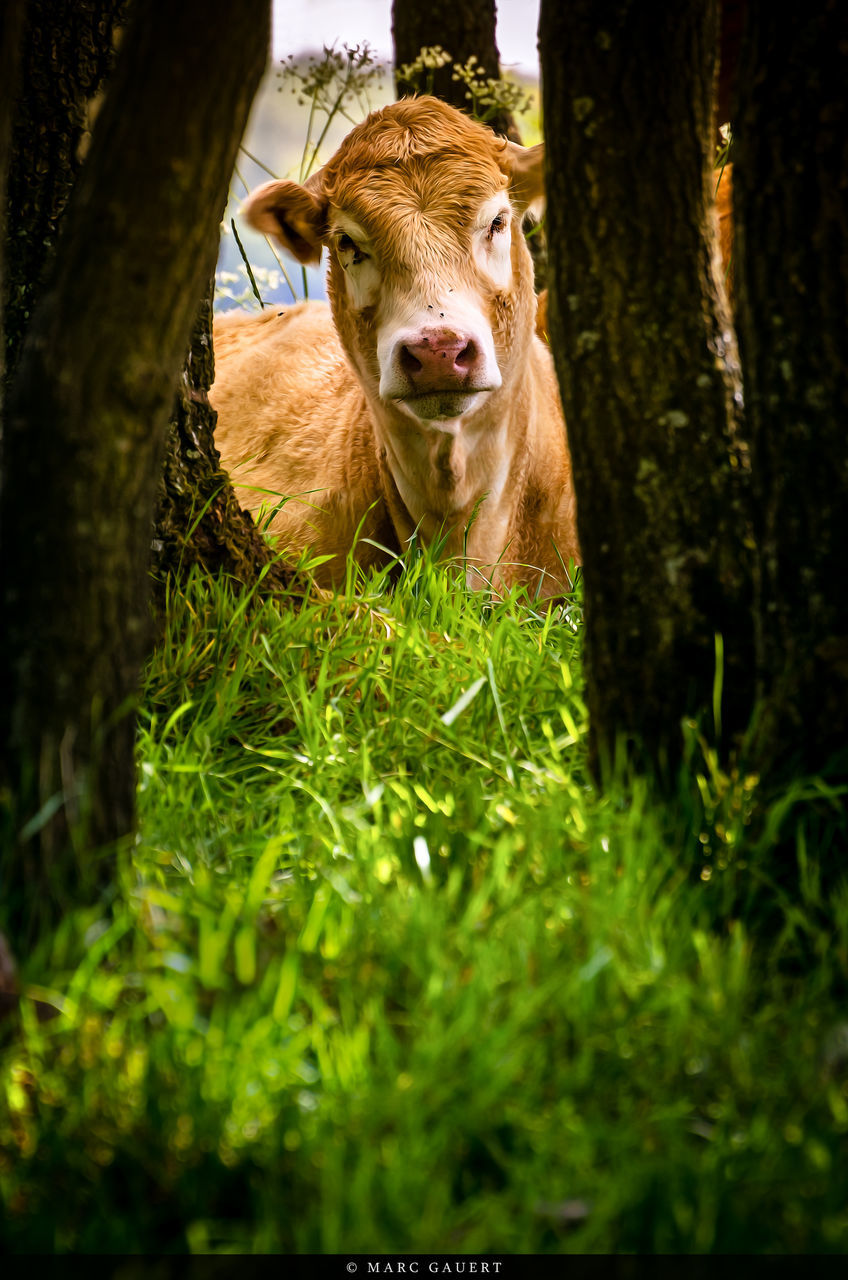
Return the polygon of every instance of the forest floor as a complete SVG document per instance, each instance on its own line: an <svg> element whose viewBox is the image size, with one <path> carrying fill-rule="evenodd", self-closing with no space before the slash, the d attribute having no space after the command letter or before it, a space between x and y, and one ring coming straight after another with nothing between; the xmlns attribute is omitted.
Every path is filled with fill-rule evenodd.
<svg viewBox="0 0 848 1280"><path fill-rule="evenodd" d="M73 916L23 964L23 1024L0 1044L0 1238L6 1251L143 1252L844 1252L848 1247L848 891L821 888L818 864L842 811L823 783L801 783L753 830L757 779L723 773L694 725L679 799L659 803L644 780L622 776L600 791L587 773L579 598L548 616L518 598L488 606L419 554L394 590L379 577L302 605L243 595L196 577L170 604L167 628L146 675L139 746L139 837L122 855L112 901ZM776 879L770 854L800 795L817 797L819 841L799 835L792 875ZM46 1022L34 1016L36 998L60 1011Z"/></svg>

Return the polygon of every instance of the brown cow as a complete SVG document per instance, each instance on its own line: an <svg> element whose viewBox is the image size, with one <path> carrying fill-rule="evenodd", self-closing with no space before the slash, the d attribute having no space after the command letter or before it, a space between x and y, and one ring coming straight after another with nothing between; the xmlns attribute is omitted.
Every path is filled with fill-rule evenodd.
<svg viewBox="0 0 848 1280"><path fill-rule="evenodd" d="M376 111L350 133L329 163L302 186L290 181L272 181L251 194L244 211L246 218L305 264L319 262L323 245L330 249L329 308L317 302L215 320L216 381L211 398L219 415L216 442L246 506L254 510L286 497L270 524L284 548L329 557L314 573L320 585L338 583L350 548L362 565L387 562L374 543L398 553L416 531L426 543L444 537L446 553L463 558L470 585L523 583L547 597L569 590L568 562L578 560L574 498L563 417L550 352L536 336L532 262L519 227L526 207L542 195L542 147L525 149L503 140L441 101L421 96Z"/></svg>
<svg viewBox="0 0 848 1280"><path fill-rule="evenodd" d="M734 298L733 244L732 201L732 178L733 166L727 163L718 176L715 198L719 229L719 246L725 274L725 280L729 299L732 305Z"/></svg>

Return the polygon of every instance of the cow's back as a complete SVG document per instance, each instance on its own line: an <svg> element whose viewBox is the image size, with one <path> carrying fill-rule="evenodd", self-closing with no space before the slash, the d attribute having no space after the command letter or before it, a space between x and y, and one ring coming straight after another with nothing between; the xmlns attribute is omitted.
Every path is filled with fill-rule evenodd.
<svg viewBox="0 0 848 1280"><path fill-rule="evenodd" d="M214 318L215 382L209 396L219 416L214 439L225 469L231 474L241 504L256 514L286 500L269 523L282 549L310 547L316 556L332 556L334 561L315 570L319 585L337 584L344 576L344 558L355 542L357 528L364 517L362 535L393 547L394 539L382 499L374 438L363 395L339 343L327 305L309 301L288 308L270 307L260 314L230 313ZM359 562L379 562L379 554L366 544L356 549ZM280 493L280 477L285 477L286 493Z"/></svg>

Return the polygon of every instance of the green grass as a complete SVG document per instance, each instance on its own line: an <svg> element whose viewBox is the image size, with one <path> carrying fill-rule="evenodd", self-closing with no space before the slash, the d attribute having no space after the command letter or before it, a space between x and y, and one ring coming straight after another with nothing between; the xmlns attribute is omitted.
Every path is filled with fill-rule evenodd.
<svg viewBox="0 0 848 1280"><path fill-rule="evenodd" d="M0 1120L1 1235L9 1251L643 1251L844 1251L848 1246L848 898L843 885L824 897L810 840L799 843L800 872L794 893L770 880L769 830L755 842L748 831L755 780L724 776L692 733L692 769L700 788L675 805L658 803L639 779L594 789L586 769L579 602L548 617L517 598L488 607L419 555L393 593L379 578L292 609L197 579L171 601L166 634L148 670L140 731L140 836L123 854L113 902L73 917L22 966L29 994L62 1011L41 1023L25 999L22 1027L4 1034ZM823 812L840 803L819 785Z"/></svg>

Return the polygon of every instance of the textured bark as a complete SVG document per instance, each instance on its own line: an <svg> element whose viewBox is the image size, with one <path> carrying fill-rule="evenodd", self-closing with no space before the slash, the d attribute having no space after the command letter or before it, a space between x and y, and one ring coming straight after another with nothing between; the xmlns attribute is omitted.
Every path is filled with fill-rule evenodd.
<svg viewBox="0 0 848 1280"><path fill-rule="evenodd" d="M718 36L716 4L692 0L677 6L671 23L665 4L631 0L542 0L540 34L546 128L550 274L550 328L572 449L585 580L587 690L595 763L612 753L619 735L639 744L653 764L674 763L681 749L680 720L711 706L716 668L716 632L724 637L725 732L744 727L752 704L751 570L745 548L748 513L745 453L734 432L740 381L712 211L714 131L712 92Z"/></svg>
<svg viewBox="0 0 848 1280"><path fill-rule="evenodd" d="M92 114L91 108L114 64L113 31L126 20L127 0L25 0L25 22L19 57L20 93L15 97L11 171L9 176L7 242L10 248L3 299L8 374L13 371L24 336L56 244L60 224L83 162Z"/></svg>
<svg viewBox="0 0 848 1280"><path fill-rule="evenodd" d="M124 38L88 156L68 204L52 269L30 324L9 391L0 462L0 584L4 782L14 805L3 853L4 909L20 937L37 907L48 912L80 893L79 880L93 880L96 862L84 851L109 844L131 831L134 819L133 704L149 638L148 573L151 523L169 413L199 301L215 264L218 226L238 145L268 49L267 0L249 0L235 9L224 0L186 0L179 6L144 0Z"/></svg>
<svg viewBox="0 0 848 1280"><path fill-rule="evenodd" d="M744 16L746 8L746 0L720 0L720 48L719 67L716 88L716 124L721 125L731 121L736 90L740 49Z"/></svg>
<svg viewBox="0 0 848 1280"><path fill-rule="evenodd" d="M7 192L10 166L12 123L12 109L20 78L24 24L24 0L9 0L0 11L0 84L5 85L5 93L0 94L0 403L2 403L2 388L5 380L6 350L2 303L5 291L8 268L6 247L7 207Z"/></svg>
<svg viewBox="0 0 848 1280"><path fill-rule="evenodd" d="M257 529L249 513L241 510L228 476L220 467L220 457L214 445L214 430L217 418L207 396L214 379L214 359L212 341L212 281L197 317L188 356L178 390L175 408L168 429L164 465L160 478L152 546L152 569L155 604L163 606L168 577L182 581L195 566L213 575L224 571L246 586L254 585L262 574L263 590L287 589L292 575L279 563L273 551Z"/></svg>
<svg viewBox="0 0 848 1280"><path fill-rule="evenodd" d="M481 73L486 77L500 78L500 66L495 34L496 22L496 0L432 0L427 4L412 4L405 0L392 0L392 28L395 67L414 62L422 48L439 45L450 55L454 63L465 64L472 55L476 56ZM465 85L452 79L451 65L435 70L432 93L461 110L467 111L469 107ZM487 122L494 131L519 140L512 116L502 111ZM422 86L399 79L396 71L395 79L398 96L421 90Z"/></svg>
<svg viewBox="0 0 848 1280"><path fill-rule="evenodd" d="M848 126L848 12L841 0L812 0L787 19L779 9L750 3L741 53L738 102L734 115L734 213L737 253L738 332L745 373L746 409L755 489L761 588L757 606L759 671L765 707L758 743L760 765L778 774L823 769L832 753L841 753L844 775L848 737L848 593L844 590L848 523Z"/></svg>

